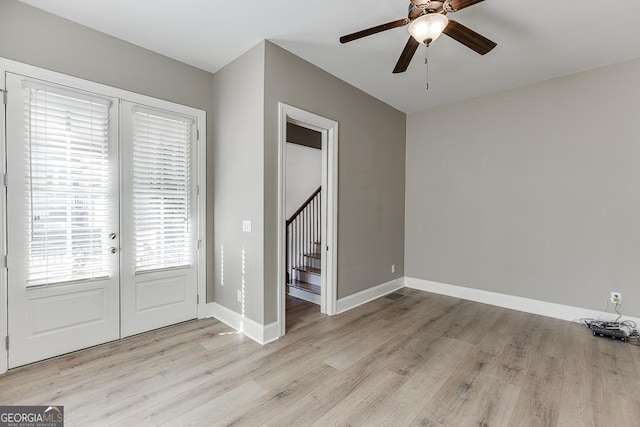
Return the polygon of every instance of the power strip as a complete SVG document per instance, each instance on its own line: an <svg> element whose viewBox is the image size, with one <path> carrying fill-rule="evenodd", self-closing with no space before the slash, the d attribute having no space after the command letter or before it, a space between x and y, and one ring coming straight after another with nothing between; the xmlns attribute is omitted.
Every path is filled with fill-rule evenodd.
<svg viewBox="0 0 640 427"><path fill-rule="evenodd" d="M618 322L591 321L585 323L592 331L593 336L607 337L625 342L627 342L629 335L626 331L622 329L622 324Z"/></svg>
<svg viewBox="0 0 640 427"><path fill-rule="evenodd" d="M612 328L601 328L594 326L591 328L593 336L607 337L619 340L626 343L628 337L626 332L620 329Z"/></svg>

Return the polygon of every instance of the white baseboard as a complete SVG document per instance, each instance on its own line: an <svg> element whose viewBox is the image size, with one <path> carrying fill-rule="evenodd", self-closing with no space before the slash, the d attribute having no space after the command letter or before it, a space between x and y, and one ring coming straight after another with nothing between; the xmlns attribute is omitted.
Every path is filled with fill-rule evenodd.
<svg viewBox="0 0 640 427"><path fill-rule="evenodd" d="M214 305L218 305L215 303L207 303L203 304L199 304L198 307L198 319L203 319L210 318L214 317Z"/></svg>
<svg viewBox="0 0 640 427"><path fill-rule="evenodd" d="M338 300L337 303L337 314L345 312L366 303L394 292L401 289L406 285L403 277L389 282L385 283Z"/></svg>
<svg viewBox="0 0 640 427"><path fill-rule="evenodd" d="M309 292L290 286L289 287L288 294L296 298L318 305L321 305L321 296L313 293Z"/></svg>
<svg viewBox="0 0 640 427"><path fill-rule="evenodd" d="M276 321L270 324L263 326L262 339L262 344L265 345L275 341L280 338L280 331L279 322Z"/></svg>
<svg viewBox="0 0 640 427"><path fill-rule="evenodd" d="M594 318L608 321L616 319L617 315L612 313L604 313L600 311L548 302L488 291L446 284L425 280L405 277L405 287L427 292L449 296L529 313L569 321L577 321L582 318ZM640 326L640 319L624 315L621 320L631 320Z"/></svg>
<svg viewBox="0 0 640 427"><path fill-rule="evenodd" d="M264 345L279 339L279 323L275 322L268 325L263 325L221 305L217 303L209 303L207 306L207 311L211 315L207 317L212 317L240 332L249 338L262 345Z"/></svg>

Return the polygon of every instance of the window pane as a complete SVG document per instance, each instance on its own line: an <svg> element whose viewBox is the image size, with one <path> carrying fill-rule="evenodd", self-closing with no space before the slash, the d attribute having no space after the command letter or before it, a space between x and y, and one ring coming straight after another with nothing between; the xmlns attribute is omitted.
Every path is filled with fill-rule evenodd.
<svg viewBox="0 0 640 427"><path fill-rule="evenodd" d="M191 266L193 262L191 244L192 223L191 212L191 150L193 121L178 116L174 117L135 108L133 120L133 198L136 263L136 272L145 272L160 269Z"/></svg>
<svg viewBox="0 0 640 427"><path fill-rule="evenodd" d="M110 259L108 235L110 231L109 202L111 180L109 162L109 102L61 91L27 87L25 109L27 178L26 205L28 221L27 232L28 262L28 286L33 286L104 277L110 274Z"/></svg>

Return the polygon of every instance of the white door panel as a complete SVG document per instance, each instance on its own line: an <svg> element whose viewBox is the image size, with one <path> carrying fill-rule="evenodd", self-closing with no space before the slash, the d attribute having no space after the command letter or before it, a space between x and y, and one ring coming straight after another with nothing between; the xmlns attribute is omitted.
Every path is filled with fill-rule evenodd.
<svg viewBox="0 0 640 427"><path fill-rule="evenodd" d="M82 284L66 285L54 288L30 289L23 294L11 295L10 319L11 343L9 357L10 367L14 367L118 339L118 306L112 302L118 297L117 287L109 286L108 282L97 281ZM23 301L24 311L18 316L16 310L18 301ZM20 325L12 325L16 322L24 322Z"/></svg>
<svg viewBox="0 0 640 427"><path fill-rule="evenodd" d="M7 107L7 168L9 185L7 189L8 259L8 324L10 340L9 367L13 367L116 339L119 335L119 258L117 253L118 241L109 237L111 233L118 234L118 187L117 106L112 100L14 74L6 73L7 88L12 98Z"/></svg>
<svg viewBox="0 0 640 427"><path fill-rule="evenodd" d="M55 289L31 290L27 292L29 328L28 332L30 336L36 336L54 333L96 323L104 323L105 317L105 293L104 284L97 282L89 284L65 286L64 290L60 288ZM74 311L67 310L70 307L75 307Z"/></svg>
<svg viewBox="0 0 640 427"><path fill-rule="evenodd" d="M123 292L123 298L129 299L125 304L123 300L123 312L122 333L124 337L193 319L197 317L197 298L194 288L195 278L189 269L183 272L178 271L153 273L134 275L128 282L129 289Z"/></svg>

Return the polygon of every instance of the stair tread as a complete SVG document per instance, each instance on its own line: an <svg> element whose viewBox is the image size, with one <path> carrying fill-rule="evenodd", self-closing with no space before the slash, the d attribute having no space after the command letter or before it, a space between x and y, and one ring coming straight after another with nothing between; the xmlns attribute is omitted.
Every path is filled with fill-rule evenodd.
<svg viewBox="0 0 640 427"><path fill-rule="evenodd" d="M303 290L314 294L319 295L321 294L321 290L320 286L316 285L303 281L297 280L293 280L289 285L289 286Z"/></svg>
<svg viewBox="0 0 640 427"><path fill-rule="evenodd" d="M321 253L305 253L304 256L309 258L320 259L321 259Z"/></svg>
<svg viewBox="0 0 640 427"><path fill-rule="evenodd" d="M295 267L296 270L308 273L321 275L321 270L322 269L309 266L302 266L298 267Z"/></svg>

